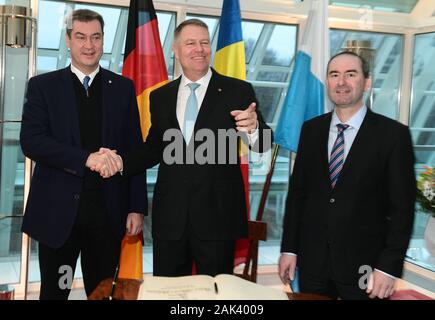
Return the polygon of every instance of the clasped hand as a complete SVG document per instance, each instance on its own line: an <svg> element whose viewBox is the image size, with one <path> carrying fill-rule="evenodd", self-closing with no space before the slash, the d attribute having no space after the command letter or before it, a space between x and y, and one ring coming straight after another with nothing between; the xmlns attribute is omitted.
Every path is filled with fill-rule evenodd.
<svg viewBox="0 0 435 320"><path fill-rule="evenodd" d="M122 158L118 155L116 150L112 150L105 148L100 148L98 152L91 153L86 161L86 165L90 170L95 171L99 173L101 177L106 178L111 177L122 170L123 166Z"/></svg>

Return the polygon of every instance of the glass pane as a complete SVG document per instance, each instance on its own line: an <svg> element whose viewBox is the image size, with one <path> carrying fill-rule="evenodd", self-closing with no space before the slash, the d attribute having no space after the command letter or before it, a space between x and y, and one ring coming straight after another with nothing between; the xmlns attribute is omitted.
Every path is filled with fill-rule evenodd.
<svg viewBox="0 0 435 320"><path fill-rule="evenodd" d="M264 87L256 86L254 87L259 104L259 109L261 112L264 119L267 123L272 123L276 109L282 93L283 88L269 87Z"/></svg>
<svg viewBox="0 0 435 320"><path fill-rule="evenodd" d="M421 179L422 172L426 172L428 167L435 167L435 83L433 79L433 65L435 57L435 33L416 35L415 42L412 81L412 95L410 119L410 126L413 140L416 159L416 171L417 179ZM435 230L430 231L430 226L433 222L434 218L430 218L429 213L423 210L419 202L416 203L416 213L412 238L407 254L408 260L420 266L435 271Z"/></svg>
<svg viewBox="0 0 435 320"><path fill-rule="evenodd" d="M375 10L391 12L396 12L411 13L416 4L418 0L383 1L375 0L330 0L329 2L331 5L348 7L355 8L369 8Z"/></svg>
<svg viewBox="0 0 435 320"><path fill-rule="evenodd" d="M288 73L282 72L262 71L258 73L257 80L260 81L280 82L286 83L284 82L286 82L289 75Z"/></svg>
<svg viewBox="0 0 435 320"><path fill-rule="evenodd" d="M37 58L38 74L44 73L53 70L55 70L57 65L57 58L55 57L38 56Z"/></svg>
<svg viewBox="0 0 435 320"><path fill-rule="evenodd" d="M23 213L24 158L22 154L19 142L20 123L25 90L28 76L28 66L29 49L25 48L14 48L6 47L5 52L4 89L7 93L4 97L2 114L0 114L0 208L0 284L5 283L14 283L19 282L20 278L21 250L21 217ZM17 66L23 66L18 69Z"/></svg>
<svg viewBox="0 0 435 320"><path fill-rule="evenodd" d="M105 22L104 31L104 53L108 53L112 52L114 38L118 26L118 22L121 10L111 7L98 6L77 4L74 9L87 9L95 11L99 13L103 18Z"/></svg>
<svg viewBox="0 0 435 320"><path fill-rule="evenodd" d="M159 32L160 40L161 44L163 45L165 41L165 38L168 33L169 25L174 14L173 13L169 13L163 12L165 13L159 12L157 12L157 16Z"/></svg>
<svg viewBox="0 0 435 320"><path fill-rule="evenodd" d="M14 283L19 282L20 276L21 252L21 239L22 235L21 230L21 218L23 213L24 181L24 158L19 143L20 122L5 122L0 125L1 158L0 177L0 284L5 283Z"/></svg>
<svg viewBox="0 0 435 320"><path fill-rule="evenodd" d="M396 120L397 119L399 106L399 91L402 68L403 42L403 37L399 35L386 34L370 32L363 32L339 30L330 30L331 52L331 56L343 50L347 45L347 41L352 40L366 40L371 42L371 47L374 51L375 57L372 69L373 91L373 104L372 109L376 112Z"/></svg>
<svg viewBox="0 0 435 320"><path fill-rule="evenodd" d="M107 69L109 68L110 61L106 59L101 59L100 62L100 66Z"/></svg>
<svg viewBox="0 0 435 320"><path fill-rule="evenodd" d="M296 37L296 30L293 26L285 25L274 25L273 32L268 43L264 57L262 63L263 65L284 66L289 67L295 53L295 48L296 44L294 40Z"/></svg>
<svg viewBox="0 0 435 320"><path fill-rule="evenodd" d="M245 46L245 57L246 63L249 63L254 52L255 47L259 38L264 25L263 23L247 21L243 21L242 24L242 33L244 38Z"/></svg>
<svg viewBox="0 0 435 320"><path fill-rule="evenodd" d="M39 6L38 33L38 48L59 49L61 33L64 23L65 3L60 2L44 1L40 1Z"/></svg>
<svg viewBox="0 0 435 320"><path fill-rule="evenodd" d="M19 6L30 7L30 0L2 0L3 2L0 1L0 4L11 5L15 5Z"/></svg>
<svg viewBox="0 0 435 320"><path fill-rule="evenodd" d="M219 18L215 17L204 16L200 15L187 15L186 17L186 21L188 19L194 18L202 20L208 27L211 38L213 38L213 36L215 32L219 22Z"/></svg>

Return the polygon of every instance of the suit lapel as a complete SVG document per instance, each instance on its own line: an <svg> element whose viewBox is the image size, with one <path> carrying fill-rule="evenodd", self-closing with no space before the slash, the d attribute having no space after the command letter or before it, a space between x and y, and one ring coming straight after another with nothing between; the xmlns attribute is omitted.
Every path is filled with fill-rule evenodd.
<svg viewBox="0 0 435 320"><path fill-rule="evenodd" d="M100 67L101 77L101 90L102 98L101 96L102 106L102 117L101 121L102 125L102 146L108 146L110 140L109 134L110 122L111 120L109 116L111 114L113 114L109 111L116 107L114 104L115 100L113 96L116 92L113 88L114 79L113 79L111 74L104 69Z"/></svg>
<svg viewBox="0 0 435 320"><path fill-rule="evenodd" d="M74 145L81 146L81 141L79 125L78 118L78 114L74 89L72 75L73 77L70 67L68 67L61 70L61 80L59 84L58 91L60 97L62 97L63 103L63 107L65 108L65 112L69 115L67 119L68 119L71 127L72 140Z"/></svg>
<svg viewBox="0 0 435 320"><path fill-rule="evenodd" d="M220 79L218 74L214 70L211 78L203 101L201 105L195 125L194 132L196 132L202 128L206 128L209 119L211 119L215 106L217 105L220 99L220 96L223 91L222 87L220 85Z"/></svg>
<svg viewBox="0 0 435 320"><path fill-rule="evenodd" d="M328 180L329 182L329 166L328 143L330 126L332 115L332 113L328 113L324 118L321 123L320 130L320 137L321 153L320 158L323 165L323 171L322 169L324 175Z"/></svg>
<svg viewBox="0 0 435 320"><path fill-rule="evenodd" d="M355 170L359 167L359 162L363 161L367 161L364 156L368 147L373 144L373 133L376 128L375 120L371 111L367 109L367 113L356 136L354 141L344 163L344 165L337 182L335 188L339 187L341 183L345 178L348 174L354 175L356 174Z"/></svg>
<svg viewBox="0 0 435 320"><path fill-rule="evenodd" d="M179 85L180 87L181 76L175 80L169 83L168 105L170 109L168 114L168 118L170 122L172 127L177 129L181 131L180 125L177 118L177 104Z"/></svg>

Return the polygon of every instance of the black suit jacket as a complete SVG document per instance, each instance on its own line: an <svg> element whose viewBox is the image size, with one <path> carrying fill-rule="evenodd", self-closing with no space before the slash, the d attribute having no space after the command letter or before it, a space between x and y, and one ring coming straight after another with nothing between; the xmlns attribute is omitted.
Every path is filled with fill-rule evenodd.
<svg viewBox="0 0 435 320"><path fill-rule="evenodd" d="M247 215L243 182L239 163L229 164L202 164L168 163L164 161L173 139L164 139L165 133L176 133L181 143L183 157L198 151L199 143L191 144L188 149L182 137L176 114L177 95L180 82L180 78L152 92L150 97L152 125L146 142L138 152L124 156L124 173L128 175L145 169L159 163L158 176L154 192L152 215L152 233L155 240L178 240L186 229L188 220L196 235L203 240L228 240L247 236ZM256 100L253 88L248 82L223 76L213 70L213 73L197 118L194 130L195 134L202 129L210 129L214 137L218 137L218 129L235 129L235 122L230 112L236 109L243 109ZM259 140L255 147L260 151L262 146L263 130L268 128L258 112L259 130ZM214 161L218 158L223 149L218 150L216 138ZM228 154L230 150L227 146L224 151Z"/></svg>
<svg viewBox="0 0 435 320"><path fill-rule="evenodd" d="M38 76L29 80L23 113L20 140L23 153L36 162L27 203L22 229L33 238L53 248L61 247L69 236L75 221L82 187L86 161L90 153L82 148L74 88L70 67ZM132 81L101 68L102 92L102 146L125 152L142 143L135 91ZM113 228L120 240L125 232L126 215L131 212L147 213L146 176L142 174L127 180L120 179L119 175L103 181L103 190L109 223Z"/></svg>
<svg viewBox="0 0 435 320"><path fill-rule="evenodd" d="M367 265L397 277L401 276L404 258L412 231L416 186L414 172L414 157L410 133L406 126L368 110L347 157L335 188L331 190L328 169L328 137L331 118L331 113L320 116L305 123L302 131L293 173L291 177L286 208L281 252L292 252L298 254L298 264L302 272L321 275L331 268L332 275L336 280L357 285L360 276L359 271L360 266Z"/></svg>

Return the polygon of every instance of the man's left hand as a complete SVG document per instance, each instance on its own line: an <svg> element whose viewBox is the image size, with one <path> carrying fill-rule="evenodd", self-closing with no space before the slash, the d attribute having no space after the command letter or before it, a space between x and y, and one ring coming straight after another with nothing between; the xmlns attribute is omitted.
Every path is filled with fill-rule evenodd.
<svg viewBox="0 0 435 320"><path fill-rule="evenodd" d="M144 215L139 213L129 213L127 217L126 227L126 231L128 236L133 236L139 234L142 230L143 223L144 219Z"/></svg>
<svg viewBox="0 0 435 320"><path fill-rule="evenodd" d="M257 123L256 104L254 101L253 103L251 103L247 109L243 110L235 110L231 111L231 114L236 122L236 129L239 131L248 133L252 133L257 127Z"/></svg>
<svg viewBox="0 0 435 320"><path fill-rule="evenodd" d="M394 293L395 289L395 279L377 270L374 270L369 278L367 290L366 291L371 299L375 298L384 299L388 298Z"/></svg>

